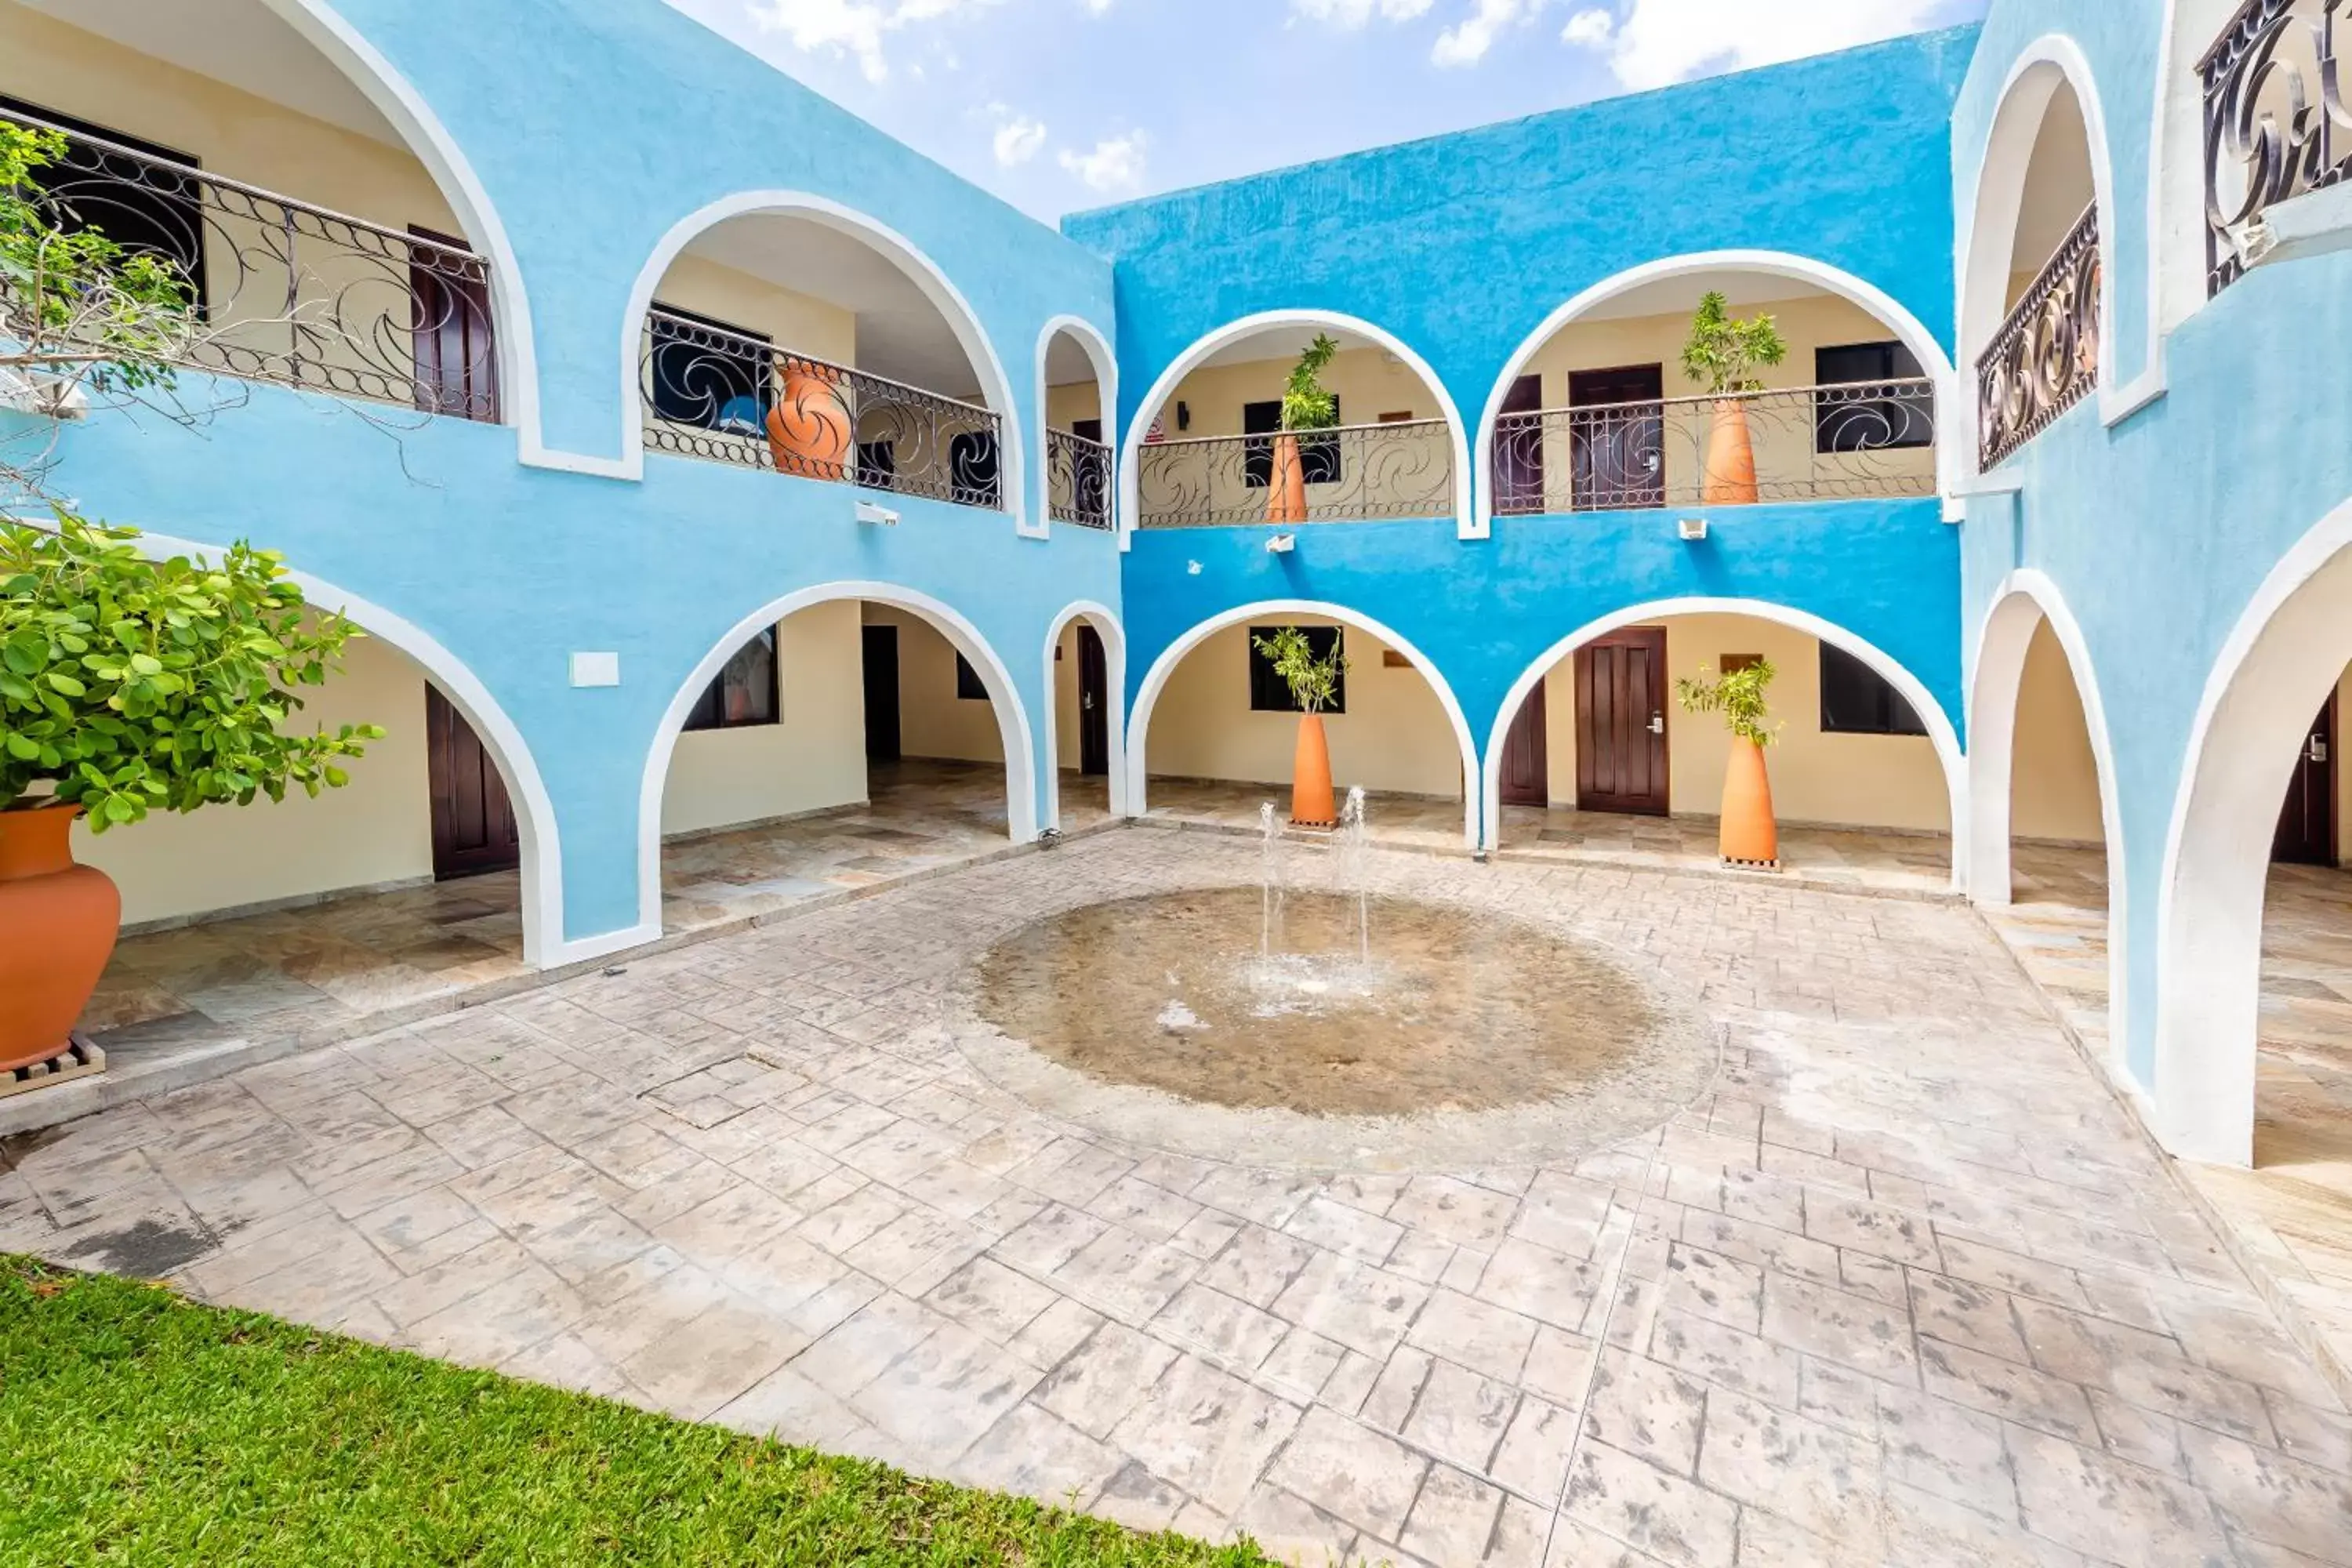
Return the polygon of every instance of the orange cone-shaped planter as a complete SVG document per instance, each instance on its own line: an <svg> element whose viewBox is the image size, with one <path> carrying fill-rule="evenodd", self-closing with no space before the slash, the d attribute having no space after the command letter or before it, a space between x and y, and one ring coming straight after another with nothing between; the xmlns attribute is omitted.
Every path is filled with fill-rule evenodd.
<svg viewBox="0 0 2352 1568"><path fill-rule="evenodd" d="M76 805L52 805L28 810L0 811L0 1072L43 1061L68 1050L69 1032L88 1004L113 950L120 924L121 896L110 879L99 869L74 863L69 832L81 809Z"/></svg>
<svg viewBox="0 0 2352 1568"><path fill-rule="evenodd" d="M793 361L785 375L782 400L770 411L765 423L773 460L778 472L830 480L844 479L854 435L848 412L838 388L839 376L830 367Z"/></svg>
<svg viewBox="0 0 2352 1568"><path fill-rule="evenodd" d="M1763 749L1756 741L1733 737L1721 807L1719 845L1722 859L1729 864L1765 867L1778 867L1777 829Z"/></svg>
<svg viewBox="0 0 2352 1568"><path fill-rule="evenodd" d="M1272 524L1300 523L1307 520L1303 462L1297 436L1284 433L1276 437L1273 448L1266 521Z"/></svg>
<svg viewBox="0 0 2352 1568"><path fill-rule="evenodd" d="M1745 402L1736 398L1720 398L1716 401L1707 449L1701 497L1706 504L1730 505L1754 504L1759 499L1750 429Z"/></svg>
<svg viewBox="0 0 2352 1568"><path fill-rule="evenodd" d="M1332 826L1337 819L1325 725L1320 713L1301 715L1295 752L1292 824L1307 826Z"/></svg>

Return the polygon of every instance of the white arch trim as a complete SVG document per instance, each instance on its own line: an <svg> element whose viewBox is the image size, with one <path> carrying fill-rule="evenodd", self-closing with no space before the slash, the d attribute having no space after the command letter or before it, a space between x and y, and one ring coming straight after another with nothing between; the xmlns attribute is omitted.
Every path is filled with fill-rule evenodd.
<svg viewBox="0 0 2352 1568"><path fill-rule="evenodd" d="M1009 839L1015 844L1028 844L1038 837L1037 792L1031 722L1012 674L978 629L951 606L929 595L894 584L850 580L812 585L778 597L741 618L704 657L676 691L655 732L641 782L638 828L640 922L634 941L652 941L661 933L661 807L671 761L688 710L737 649L759 631L812 605L845 599L875 602L905 610L929 620L971 665L983 682L997 718L1005 758Z"/></svg>
<svg viewBox="0 0 2352 1568"><path fill-rule="evenodd" d="M1346 332L1371 341L1409 366L1435 397L1452 439L1455 485L1454 510L1459 538L1485 537L1484 528L1475 526L1471 506L1473 471L1464 423L1459 410L1442 380L1420 354L1389 331L1357 317L1307 307L1259 312L1232 321L1192 343L1165 368L1139 405L1118 448L1119 535L1122 551L1129 547L1139 512L1139 448L1156 415L1194 367L1227 345L1259 332L1286 326L1303 325Z"/></svg>
<svg viewBox="0 0 2352 1568"><path fill-rule="evenodd" d="M2142 1094L2126 1068L2129 1016L2127 864L2115 756L2101 690L2085 638L2056 584L2038 569L2019 569L1999 584L1976 639L1977 658L1969 694L1970 845L1969 889L1975 903L1995 907L2008 906L2011 897L2011 809L2017 713L2026 658L2036 627L2046 620L2063 654L2082 704L2096 768L2107 873L2109 1070L2135 1096Z"/></svg>
<svg viewBox="0 0 2352 1568"><path fill-rule="evenodd" d="M1487 850L1497 848L1499 836L1501 769L1506 739L1513 721L1538 681L1559 662L1592 639L1619 627L1669 617L1699 615L1748 616L1789 626L1841 648L1866 663L1899 691L1921 718L1945 773L1954 842L1954 879L1956 887L1964 864L1968 827L1965 763L1957 733L1943 708L1913 673L1875 645L1820 616L1768 601L1737 597L1685 596L1650 601L1620 608L1582 626L1539 655L1518 677L1505 696L1489 735L1486 764L1481 773Z"/></svg>
<svg viewBox="0 0 2352 1568"><path fill-rule="evenodd" d="M568 942L563 935L562 867L557 815L527 741L480 679L439 641L404 617L309 573L289 567L286 574L313 606L338 613L420 665L488 748L515 808L520 853L520 881L525 964L536 969L585 961L635 943L635 935L624 931ZM161 561L177 555L218 561L228 553L224 546L144 532L136 541L142 553Z"/></svg>
<svg viewBox="0 0 2352 1568"><path fill-rule="evenodd" d="M660 283L678 256L705 231L730 219L757 213L777 214L813 221L864 244L905 272L940 313L980 378L984 404L1000 416L1006 436L1000 443L1004 508L1020 526L1025 492L1025 443L1019 437L1019 410L1003 363L972 306L937 263L903 236L865 214L825 197L804 192L775 189L738 192L715 201L677 221L656 246L633 285L621 323L618 353L622 447L617 459L622 478L641 479L644 462L639 353L645 321Z"/></svg>
<svg viewBox="0 0 2352 1568"><path fill-rule="evenodd" d="M1895 333L1934 381L1939 406L1948 406L1960 389L1946 347L1916 316L1884 290L1852 274L1812 258L1790 253L1754 249L1727 249L1685 254L1643 263L1593 284L1554 310L1514 352L1490 391L1473 447L1476 467L1475 534L1484 537L1492 523L1492 438L1507 392L1529 362L1564 329L1610 299L1650 284L1698 274L1735 270L1775 276L1806 283L1842 296L1874 315ZM1939 488L1948 496L1965 472L1957 441L1941 437L1937 456Z"/></svg>
<svg viewBox="0 0 2352 1568"><path fill-rule="evenodd" d="M1480 773L1476 747L1466 715L1435 663L1393 628L1339 604L1305 599L1272 599L1233 607L1190 628L1159 655L1146 674L1129 715L1126 752L1128 815L1142 816L1148 808L1148 732L1155 704L1183 658L1210 636L1231 626L1267 616L1307 616L1358 626L1404 656L1430 684L1452 726L1460 751L1465 789L1465 842L1474 851L1479 845L1479 796L1470 784Z"/></svg>
<svg viewBox="0 0 2352 1568"><path fill-rule="evenodd" d="M2183 1157L2246 1166L2252 1163L2263 923L2272 839L2298 740L2352 658L2352 625L2342 610L2352 573L2352 500L2331 510L2280 559L2248 602L2215 658L2190 729L2169 820L2158 900L2158 948L2154 1095L2159 1137ZM2304 593L2325 572L2332 592Z"/></svg>
<svg viewBox="0 0 2352 1568"><path fill-rule="evenodd" d="M1128 783L1125 766L1125 703L1126 637L1115 612L1098 602L1082 599L1064 607L1048 626L1042 655L1044 675L1043 767L1050 786L1045 793L1045 827L1057 831L1061 826L1060 772L1058 763L1059 714L1055 654L1062 634L1073 620L1085 619L1096 628L1105 645L1108 710L1106 721L1110 753L1108 760L1109 811L1114 818L1127 816Z"/></svg>
<svg viewBox="0 0 2352 1568"><path fill-rule="evenodd" d="M1037 337L1034 433L1041 465L1033 522L1024 521L1021 531L1026 537L1050 537L1052 468L1048 448L1050 422L1048 416L1049 391L1047 363L1053 340L1058 333L1068 332L1087 354L1095 373L1103 426L1110 450L1117 451L1118 375L1116 359L1106 339L1093 324L1078 316L1057 315L1046 322Z"/></svg>

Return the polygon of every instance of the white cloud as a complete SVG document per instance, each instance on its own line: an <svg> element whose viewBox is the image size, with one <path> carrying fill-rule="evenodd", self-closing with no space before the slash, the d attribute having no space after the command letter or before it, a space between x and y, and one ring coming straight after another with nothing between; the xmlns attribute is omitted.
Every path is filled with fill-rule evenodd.
<svg viewBox="0 0 2352 1568"><path fill-rule="evenodd" d="M1590 8L1572 17L1561 36L1567 42L1605 52L1613 73L1626 87L1637 89L1662 86L1717 71L1761 66L1873 42L1923 28L1945 8L1944 0L1632 0L1621 18Z"/></svg>
<svg viewBox="0 0 2352 1568"><path fill-rule="evenodd" d="M1080 178L1088 187L1104 192L1132 188L1142 183L1145 163L1146 136L1139 130L1118 137L1102 139L1091 151L1082 153L1066 148L1057 156L1062 168Z"/></svg>
<svg viewBox="0 0 2352 1568"><path fill-rule="evenodd" d="M1544 0L1475 0L1471 13L1456 25L1442 32L1432 47L1432 61L1441 67L1465 66L1476 64L1489 52L1501 30L1531 18Z"/></svg>
<svg viewBox="0 0 2352 1568"><path fill-rule="evenodd" d="M889 68L884 47L886 36L915 22L930 20L994 3L991 0L757 0L749 13L761 30L783 34L795 48L807 52L828 49L854 56L867 81L878 83L887 79Z"/></svg>
<svg viewBox="0 0 2352 1568"><path fill-rule="evenodd" d="M1014 115L1002 121L992 138L993 155L999 166L1010 168L1028 162L1043 149L1047 140L1047 129L1040 121L1025 116Z"/></svg>
<svg viewBox="0 0 2352 1568"><path fill-rule="evenodd" d="M1434 0L1290 0L1293 16L1312 22L1333 25L1347 30L1360 29L1375 17L1392 22L1409 21L1428 13Z"/></svg>

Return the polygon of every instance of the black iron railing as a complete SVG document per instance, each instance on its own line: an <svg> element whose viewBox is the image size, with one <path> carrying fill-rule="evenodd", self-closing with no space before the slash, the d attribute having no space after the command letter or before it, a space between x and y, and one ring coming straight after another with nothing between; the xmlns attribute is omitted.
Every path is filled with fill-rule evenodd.
<svg viewBox="0 0 2352 1568"><path fill-rule="evenodd" d="M1933 383L1922 377L1507 414L1497 417L1490 452L1494 513L1522 516L1683 505L1917 496L1935 493L1936 408Z"/></svg>
<svg viewBox="0 0 2352 1568"><path fill-rule="evenodd" d="M1990 470L2097 387L2099 371L2102 273L2095 204L2084 213L2024 293L1978 363L1979 468Z"/></svg>
<svg viewBox="0 0 2352 1568"><path fill-rule="evenodd" d="M2335 46L2336 26L2352 0L2245 0L2196 68L2202 86L2208 293L2216 294L2242 276L2264 212L2278 202L2340 182L2352 165L2352 109L2345 100Z"/></svg>
<svg viewBox="0 0 2352 1568"><path fill-rule="evenodd" d="M66 156L34 172L50 221L68 231L94 230L168 265L187 286L194 309L185 331L172 334L171 356L189 367L495 423L499 414L488 261L461 244L419 229L404 232L300 202L127 145L11 111L0 118L66 137Z"/></svg>
<svg viewBox="0 0 2352 1568"><path fill-rule="evenodd" d="M1106 531L1111 527L1110 507L1112 460L1108 445L1059 428L1047 430L1048 491L1049 515L1052 521Z"/></svg>
<svg viewBox="0 0 2352 1568"><path fill-rule="evenodd" d="M980 507L1001 507L1000 419L991 409L779 348L770 342L658 308L649 315L640 354L645 446L669 453Z"/></svg>
<svg viewBox="0 0 2352 1568"><path fill-rule="evenodd" d="M1456 510L1454 449L1450 428L1444 420L1417 420L1303 431L1295 436L1262 435L1176 439L1147 444L1138 451L1139 527L1159 528L1448 517Z"/></svg>

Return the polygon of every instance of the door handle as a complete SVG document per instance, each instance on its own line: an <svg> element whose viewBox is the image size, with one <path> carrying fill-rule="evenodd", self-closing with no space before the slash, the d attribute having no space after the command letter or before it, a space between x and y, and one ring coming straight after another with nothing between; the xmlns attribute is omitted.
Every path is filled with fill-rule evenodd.
<svg viewBox="0 0 2352 1568"><path fill-rule="evenodd" d="M1647 727L1649 731L1654 734L1664 734L1665 731L1665 723L1662 713L1654 713L1652 718Z"/></svg>
<svg viewBox="0 0 2352 1568"><path fill-rule="evenodd" d="M1094 695L1090 692L1084 695L1082 699L1082 709L1091 711L1095 706Z"/></svg>
<svg viewBox="0 0 2352 1568"><path fill-rule="evenodd" d="M2321 734L2313 734L2307 742L2306 754L2308 761L2314 764L2325 764L2328 760L2329 752L2327 740Z"/></svg>

